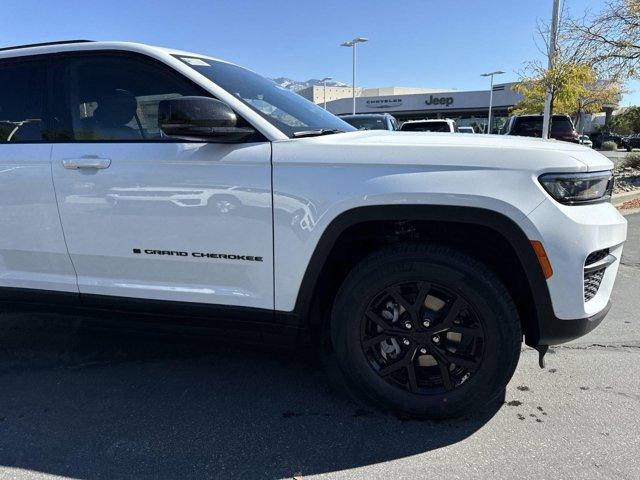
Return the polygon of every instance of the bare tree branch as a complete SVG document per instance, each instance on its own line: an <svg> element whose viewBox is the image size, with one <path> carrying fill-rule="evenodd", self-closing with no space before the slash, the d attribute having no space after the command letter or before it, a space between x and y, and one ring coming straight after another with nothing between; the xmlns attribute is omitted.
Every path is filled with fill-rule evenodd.
<svg viewBox="0 0 640 480"><path fill-rule="evenodd" d="M622 79L640 76L640 0L609 0L601 12L597 14L587 14L579 19L569 19L567 27L568 35L576 45L580 45L589 57L588 59L593 68L599 72L606 73L609 77Z"/></svg>

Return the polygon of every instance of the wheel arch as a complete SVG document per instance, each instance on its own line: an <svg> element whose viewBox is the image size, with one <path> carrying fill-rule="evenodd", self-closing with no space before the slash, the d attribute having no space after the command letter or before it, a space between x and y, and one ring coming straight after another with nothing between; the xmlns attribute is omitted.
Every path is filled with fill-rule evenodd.
<svg viewBox="0 0 640 480"><path fill-rule="evenodd" d="M453 225L456 230L482 231L491 232L495 239L500 239L504 241L503 247L509 249L513 259L517 259L517 265L512 265L524 273L527 299L521 299L519 309L523 331L528 345L534 346L538 343L544 319L553 317L553 310L547 284L530 241L522 229L510 218L496 211L474 207L430 205L386 205L358 207L345 211L332 220L321 236L306 268L297 297L294 311L307 326L317 325L322 322L317 313L320 290L323 282L323 277L329 269L345 238L349 233L372 224L388 222L415 222L428 225L435 223L442 225Z"/></svg>

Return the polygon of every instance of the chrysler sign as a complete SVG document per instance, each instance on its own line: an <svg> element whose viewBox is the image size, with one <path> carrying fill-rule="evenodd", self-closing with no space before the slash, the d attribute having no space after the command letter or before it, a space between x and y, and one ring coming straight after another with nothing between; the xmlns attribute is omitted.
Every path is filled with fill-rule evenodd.
<svg viewBox="0 0 640 480"><path fill-rule="evenodd" d="M391 99L370 99L366 101L366 106L369 108L392 108L397 107L402 105L402 98L393 98Z"/></svg>

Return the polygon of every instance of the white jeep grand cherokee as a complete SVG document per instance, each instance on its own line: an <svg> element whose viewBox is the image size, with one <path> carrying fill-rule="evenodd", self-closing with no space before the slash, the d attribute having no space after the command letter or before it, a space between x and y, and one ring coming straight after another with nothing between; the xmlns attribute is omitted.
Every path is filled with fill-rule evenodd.
<svg viewBox="0 0 640 480"><path fill-rule="evenodd" d="M129 43L73 41L0 50L0 291L4 309L82 310L84 316L126 311L148 320L235 331L260 342L305 338L317 341L353 394L378 408L418 417L442 417L463 414L499 397L517 365L522 340L544 353L546 346L574 339L595 327L606 315L626 233L626 222L611 204L612 162L591 149L563 142L508 137L357 130L303 98L239 66L201 55Z"/></svg>

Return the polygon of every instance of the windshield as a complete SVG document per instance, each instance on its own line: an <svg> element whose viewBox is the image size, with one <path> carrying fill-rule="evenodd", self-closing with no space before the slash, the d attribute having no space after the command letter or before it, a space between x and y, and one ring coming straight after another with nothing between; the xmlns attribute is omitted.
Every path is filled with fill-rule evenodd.
<svg viewBox="0 0 640 480"><path fill-rule="evenodd" d="M441 121L443 122L424 122L406 123L402 125L401 130L406 131L438 132L450 132L451 130L448 122Z"/></svg>
<svg viewBox="0 0 640 480"><path fill-rule="evenodd" d="M360 130L387 130L387 126L384 117L379 117L349 116L347 117L342 117L343 120L353 126Z"/></svg>
<svg viewBox="0 0 640 480"><path fill-rule="evenodd" d="M296 132L306 132L312 130L333 131L354 131L353 127L320 107L297 94L278 85L274 82L241 67L223 62L208 59L176 55L177 58L221 87L242 101L288 136L293 138Z"/></svg>

